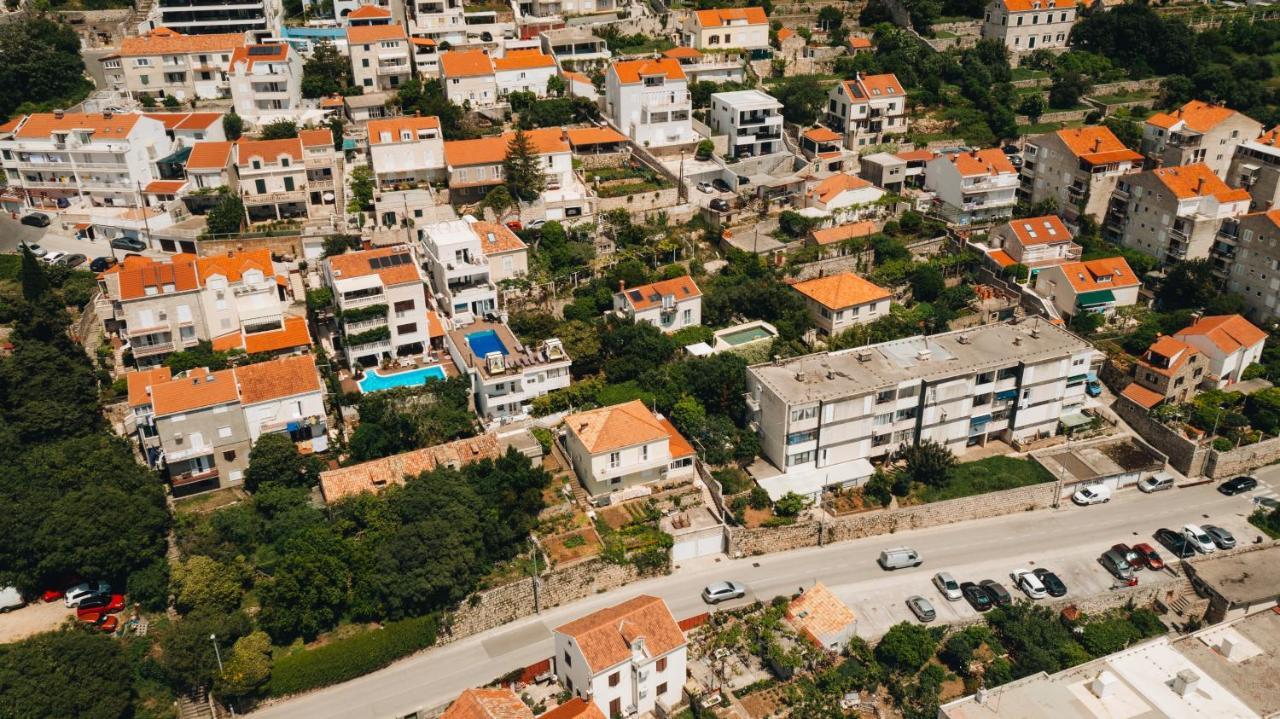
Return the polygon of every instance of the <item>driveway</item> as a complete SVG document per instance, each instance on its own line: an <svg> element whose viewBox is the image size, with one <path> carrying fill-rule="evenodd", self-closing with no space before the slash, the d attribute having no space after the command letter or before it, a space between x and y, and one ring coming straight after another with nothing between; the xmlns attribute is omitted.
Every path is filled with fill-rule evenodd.
<svg viewBox="0 0 1280 719"><path fill-rule="evenodd" d="M35 634L56 629L68 618L74 617L74 610L66 607L62 600L49 603L36 602L25 607L0 615L0 644L15 642Z"/></svg>

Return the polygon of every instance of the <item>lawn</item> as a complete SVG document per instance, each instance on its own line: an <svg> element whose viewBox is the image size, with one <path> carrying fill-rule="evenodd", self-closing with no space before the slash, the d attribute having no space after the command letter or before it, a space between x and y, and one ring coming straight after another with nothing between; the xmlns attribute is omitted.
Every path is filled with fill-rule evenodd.
<svg viewBox="0 0 1280 719"><path fill-rule="evenodd" d="M1095 100L1106 105L1131 102L1146 101L1154 100L1155 93L1148 91L1136 91L1134 92L1113 94L1091 97Z"/></svg>
<svg viewBox="0 0 1280 719"><path fill-rule="evenodd" d="M1020 67L1012 69L1012 79L1015 81L1050 77L1048 73L1042 70Z"/></svg>
<svg viewBox="0 0 1280 719"><path fill-rule="evenodd" d="M1010 489L1052 481L1054 476L1034 461L1001 456L997 456L957 465L952 472L950 481L943 487L927 487L920 490L917 496L922 503L926 503Z"/></svg>

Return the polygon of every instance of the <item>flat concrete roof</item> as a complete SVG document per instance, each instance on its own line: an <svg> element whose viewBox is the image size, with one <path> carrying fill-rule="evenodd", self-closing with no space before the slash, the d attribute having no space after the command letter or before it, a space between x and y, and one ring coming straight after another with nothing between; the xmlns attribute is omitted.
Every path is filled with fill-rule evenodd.
<svg viewBox="0 0 1280 719"><path fill-rule="evenodd" d="M569 26L569 27L545 30L541 31L541 35L547 39L552 45L558 42L573 42L588 41L603 42L603 40L594 34L592 26Z"/></svg>
<svg viewBox="0 0 1280 719"><path fill-rule="evenodd" d="M736 110L748 109L754 106L773 108L781 108L782 104L774 97L760 90L752 89L745 90L715 93L710 96L713 102L718 99Z"/></svg>
<svg viewBox="0 0 1280 719"><path fill-rule="evenodd" d="M1272 611L1262 611L1231 622L1212 626L1173 642L1174 647L1208 675L1232 692L1261 716L1270 717L1280 712L1280 615ZM1224 637L1244 650L1241 657L1235 657L1236 649L1229 658L1220 651Z"/></svg>
<svg viewBox="0 0 1280 719"><path fill-rule="evenodd" d="M1073 334L1039 317L981 326L927 336L919 336L835 352L818 353L772 363L753 365L748 370L756 379L790 404L833 400L846 397L861 396L881 388L895 387L905 382L946 378L1010 366L1020 362L1034 363L1090 350L1091 346Z"/></svg>
<svg viewBox="0 0 1280 719"><path fill-rule="evenodd" d="M1230 556L1210 558L1190 564L1192 573L1207 587L1233 605L1249 604L1280 596L1280 546L1273 545L1265 549L1241 553Z"/></svg>

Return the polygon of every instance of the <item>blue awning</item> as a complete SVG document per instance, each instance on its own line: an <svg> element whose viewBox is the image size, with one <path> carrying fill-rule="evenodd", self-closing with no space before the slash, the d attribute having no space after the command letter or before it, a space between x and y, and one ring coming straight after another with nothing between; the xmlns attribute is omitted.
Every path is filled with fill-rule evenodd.
<svg viewBox="0 0 1280 719"><path fill-rule="evenodd" d="M999 392L995 395L996 400L1007 400L1016 398L1018 393L1017 389L1012 389Z"/></svg>
<svg viewBox="0 0 1280 719"><path fill-rule="evenodd" d="M299 430L303 425L299 422L287 422L287 431L292 432Z"/></svg>
<svg viewBox="0 0 1280 719"><path fill-rule="evenodd" d="M987 424L991 421L992 415L988 414L971 418L971 426L975 426Z"/></svg>
<svg viewBox="0 0 1280 719"><path fill-rule="evenodd" d="M1097 382L1098 378L1096 372L1091 371L1086 374L1088 382Z"/></svg>

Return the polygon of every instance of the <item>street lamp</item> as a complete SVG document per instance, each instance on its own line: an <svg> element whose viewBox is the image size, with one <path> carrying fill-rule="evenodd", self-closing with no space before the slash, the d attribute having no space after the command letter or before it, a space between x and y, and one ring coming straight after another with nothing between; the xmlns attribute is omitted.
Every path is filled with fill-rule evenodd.
<svg viewBox="0 0 1280 719"><path fill-rule="evenodd" d="M222 661L220 657L220 651L217 642L216 634L211 633L209 638L213 644L220 674L224 671Z"/></svg>

